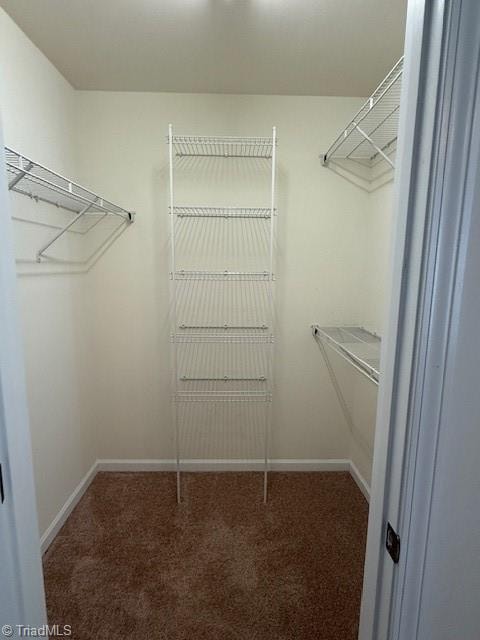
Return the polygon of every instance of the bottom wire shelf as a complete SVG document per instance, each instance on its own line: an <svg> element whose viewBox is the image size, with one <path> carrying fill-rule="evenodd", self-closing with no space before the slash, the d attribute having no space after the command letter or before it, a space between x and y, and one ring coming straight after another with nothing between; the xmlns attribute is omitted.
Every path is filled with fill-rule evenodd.
<svg viewBox="0 0 480 640"><path fill-rule="evenodd" d="M198 391L177 391L174 395L174 401L177 402L271 402L272 398L271 392L259 391L212 391L208 392Z"/></svg>

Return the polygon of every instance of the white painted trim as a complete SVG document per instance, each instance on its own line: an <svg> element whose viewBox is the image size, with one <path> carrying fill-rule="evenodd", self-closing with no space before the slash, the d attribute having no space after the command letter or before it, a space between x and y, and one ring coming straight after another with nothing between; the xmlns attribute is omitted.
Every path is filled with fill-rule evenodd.
<svg viewBox="0 0 480 640"><path fill-rule="evenodd" d="M367 501L370 502L370 487L354 463L350 459L349 466L349 470L351 475L355 482Z"/></svg>
<svg viewBox="0 0 480 640"><path fill-rule="evenodd" d="M105 471L108 472L137 472L160 471L175 471L176 467L175 459L99 459L97 462L97 472Z"/></svg>
<svg viewBox="0 0 480 640"><path fill-rule="evenodd" d="M418 323L416 354L402 475L402 493L397 530L401 537L402 547L390 612L390 640L422 640L446 635L467 640L478 638L478 604L479 548L477 532L480 522L477 509L478 465L478 371L479 345L475 338L480 310L477 285L480 262L478 212L480 200L479 178L480 170L480 71L478 54L480 46L480 5L477 0L451 0L445 14L436 112L429 111L435 133L428 190L427 229L422 274L422 305Z"/></svg>
<svg viewBox="0 0 480 640"><path fill-rule="evenodd" d="M78 503L86 491L96 475L97 471L98 462L96 461L74 490L62 507L50 525L46 530L41 537L41 549L42 555L47 550L75 507Z"/></svg>
<svg viewBox="0 0 480 640"><path fill-rule="evenodd" d="M25 374L24 356L20 334L20 320L17 305L17 282L14 258L14 237L11 217L6 174L2 167L0 174L0 318L1 335L0 376L0 462L2 469L5 499L0 505L0 566L0 621L9 623L14 628L18 624L40 627L47 622L38 526ZM0 121L0 149L4 149L2 127Z"/></svg>
<svg viewBox="0 0 480 640"><path fill-rule="evenodd" d="M347 459L274 459L270 461L270 470L275 471L304 472L319 472L324 471L328 472L333 471L350 471L350 461Z"/></svg>
<svg viewBox="0 0 480 640"><path fill-rule="evenodd" d="M186 459L181 462L182 471L195 471L199 472L218 471L263 471L264 465L264 459L240 459L236 460L228 459ZM273 471L305 472L310 471L351 471L351 462L347 459L275 459L270 461L269 469ZM153 459L149 460L139 459L103 459L97 461L97 471L175 471L176 464L174 459Z"/></svg>
<svg viewBox="0 0 480 640"><path fill-rule="evenodd" d="M443 39L443 22L447 1L409 0L408 4L404 70L403 74L394 199L393 255L390 271L390 288L389 317L382 346L382 364L377 409L369 517L363 588L359 627L359 640L390 640L389 627L395 576L395 566L385 548L385 529L387 520L399 532L399 516L408 422L410 418L412 381L414 376L414 359L418 336L417 321L423 306L421 283L424 249L428 244L424 234L430 197L430 175L432 160L432 146L436 123L440 55Z"/></svg>

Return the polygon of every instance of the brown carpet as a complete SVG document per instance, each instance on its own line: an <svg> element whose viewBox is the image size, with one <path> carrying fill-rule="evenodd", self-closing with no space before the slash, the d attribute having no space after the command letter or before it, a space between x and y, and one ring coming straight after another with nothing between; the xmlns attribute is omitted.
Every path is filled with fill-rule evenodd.
<svg viewBox="0 0 480 640"><path fill-rule="evenodd" d="M368 505L348 473L333 473L271 473L268 505L262 503L262 477L255 473L200 473L183 475L184 501L179 507L175 502L175 481L172 473L99 473L45 555L44 564L49 624L72 624L73 639L204 640L356 640L361 592Z"/></svg>

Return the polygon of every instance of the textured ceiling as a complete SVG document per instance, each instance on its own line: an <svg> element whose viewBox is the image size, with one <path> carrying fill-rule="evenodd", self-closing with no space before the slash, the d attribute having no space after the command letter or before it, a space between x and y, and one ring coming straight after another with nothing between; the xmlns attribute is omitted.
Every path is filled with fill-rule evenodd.
<svg viewBox="0 0 480 640"><path fill-rule="evenodd" d="M0 4L30 38L70 82L77 89L264 94L363 96L370 93L402 53L407 0L0 0Z"/></svg>

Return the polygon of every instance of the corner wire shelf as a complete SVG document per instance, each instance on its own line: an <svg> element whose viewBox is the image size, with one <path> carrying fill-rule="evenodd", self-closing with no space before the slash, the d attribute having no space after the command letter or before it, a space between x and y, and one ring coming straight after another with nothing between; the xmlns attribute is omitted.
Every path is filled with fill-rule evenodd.
<svg viewBox="0 0 480 640"><path fill-rule="evenodd" d="M397 139L403 68L403 55L396 64L332 144L326 153L321 156L324 165L328 165L331 160L340 159L357 161L371 168L376 162L383 159L391 168L395 168L395 164L387 153L392 150Z"/></svg>
<svg viewBox="0 0 480 640"><path fill-rule="evenodd" d="M37 202L43 202L77 215L60 229L58 233L37 251L37 261L41 261L46 251L83 216L101 216L114 215L124 219L128 224L134 221L135 213L119 206L52 170L9 147L4 147L7 173L9 176L8 187L10 191L24 195ZM89 226L88 232L96 223Z"/></svg>
<svg viewBox="0 0 480 640"><path fill-rule="evenodd" d="M173 154L179 158L186 157L208 157L231 158L261 158L271 160L276 142L273 137L242 137L220 136L186 136L174 135L172 139Z"/></svg>
<svg viewBox="0 0 480 640"><path fill-rule="evenodd" d="M173 357L172 377L174 381L173 406L175 430L177 481L177 502L181 501L181 488L180 403L265 403L264 416L264 462L263 497L267 501L268 477L268 448L271 417L274 329L273 303L274 223L276 215L275 203L276 129L272 129L272 137L175 136L171 124L167 141L169 149L171 262L170 273L172 288L172 324L171 337ZM217 271L179 269L176 247L177 220L184 218L250 219L268 221L268 270L261 271L221 270ZM212 206L174 205L174 183L175 161L190 157L238 158L267 160L271 162L271 207ZM255 322L240 320L245 310L240 308L228 309L226 316L240 312L241 316L223 324L212 318L189 317L188 322L176 317L179 312L178 301L179 281L223 281L230 291L230 283L252 281L266 283L265 297L269 311ZM206 368L191 360L205 347L188 348L188 343L225 343L225 347L209 347L203 362ZM246 366L236 359L235 350L239 349L245 357L243 343L249 355ZM231 356L223 360L227 352L223 349L231 350ZM218 354L223 354L222 359L217 359Z"/></svg>

